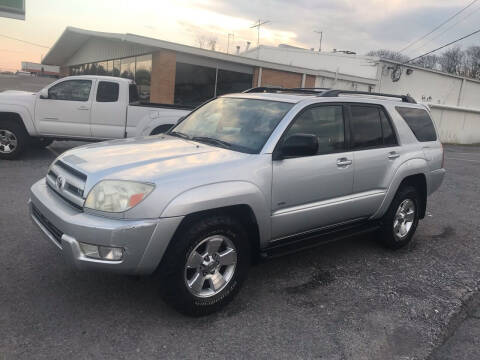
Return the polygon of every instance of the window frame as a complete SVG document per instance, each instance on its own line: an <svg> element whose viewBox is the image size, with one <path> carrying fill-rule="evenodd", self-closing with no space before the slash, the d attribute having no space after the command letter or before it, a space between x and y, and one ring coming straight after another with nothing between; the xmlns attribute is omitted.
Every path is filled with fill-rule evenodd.
<svg viewBox="0 0 480 360"><path fill-rule="evenodd" d="M366 150L388 148L395 147L399 146L398 135L397 130L395 126L389 113L383 105L378 104L368 103L353 102L351 103L346 103L348 110L347 114L349 127L348 129L350 134L349 138L348 149L351 151L361 151ZM372 107L377 109L379 115L381 132L382 134L382 144L374 146L364 147L355 148L353 142L352 116L351 109L352 106ZM392 129L395 140L395 144L385 144L385 137L380 113L382 110L386 118Z"/></svg>
<svg viewBox="0 0 480 360"><path fill-rule="evenodd" d="M69 79L67 80L61 81L56 83L49 87L47 91L48 93L48 98L49 100L62 101L85 102L89 102L91 98L93 93L92 89L94 85L94 81L91 79ZM50 96L50 91L57 86L68 82L80 82L78 81L86 82L90 82L90 87L89 94L86 100L62 99L52 99Z"/></svg>
<svg viewBox="0 0 480 360"><path fill-rule="evenodd" d="M346 103L340 102L322 102L308 105L301 109L294 117L290 122L287 127L283 132L276 144L273 152L272 153L273 159L277 159L276 155L279 151L281 146L286 139L288 132L293 125L306 111L316 108L326 106L340 106L342 109L342 114L344 129L344 148L339 150L324 154L318 154L303 156L287 157L282 159L290 159L310 157L321 156L325 156L333 154L343 153L349 151L350 137L350 131L347 131L347 127L349 130L349 119L346 112L348 107Z"/></svg>

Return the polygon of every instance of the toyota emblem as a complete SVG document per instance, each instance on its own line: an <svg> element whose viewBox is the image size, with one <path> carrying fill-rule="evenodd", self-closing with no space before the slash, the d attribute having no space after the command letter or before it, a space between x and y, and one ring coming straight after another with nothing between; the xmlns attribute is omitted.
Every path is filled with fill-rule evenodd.
<svg viewBox="0 0 480 360"><path fill-rule="evenodd" d="M64 185L65 181L65 180L62 176L58 176L56 180L56 185L58 189L62 189Z"/></svg>

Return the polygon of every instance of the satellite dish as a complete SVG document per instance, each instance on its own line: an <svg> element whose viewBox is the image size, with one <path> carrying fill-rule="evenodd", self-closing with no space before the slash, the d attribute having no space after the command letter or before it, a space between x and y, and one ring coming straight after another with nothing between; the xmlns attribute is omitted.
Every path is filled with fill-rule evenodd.
<svg viewBox="0 0 480 360"><path fill-rule="evenodd" d="M391 78L393 82L396 82L400 80L402 73L402 68L398 65L396 65L393 69L391 74Z"/></svg>

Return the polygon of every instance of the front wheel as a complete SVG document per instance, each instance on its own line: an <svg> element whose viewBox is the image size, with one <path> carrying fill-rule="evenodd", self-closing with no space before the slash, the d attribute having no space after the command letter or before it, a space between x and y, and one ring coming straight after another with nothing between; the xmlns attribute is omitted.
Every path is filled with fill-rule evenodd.
<svg viewBox="0 0 480 360"><path fill-rule="evenodd" d="M9 160L18 158L27 146L29 139L29 135L21 125L14 121L0 121L0 159L4 159Z"/></svg>
<svg viewBox="0 0 480 360"><path fill-rule="evenodd" d="M182 313L193 316L207 315L218 310L230 302L238 291L247 274L250 263L250 247L246 233L241 223L228 216L209 216L184 226L174 238L160 268L161 288L165 301Z"/></svg>
<svg viewBox="0 0 480 360"><path fill-rule="evenodd" d="M418 192L415 187L409 186L404 186L399 189L383 219L383 224L379 234L381 241L388 247L392 249L397 249L402 247L409 243L413 236L419 221L420 198Z"/></svg>

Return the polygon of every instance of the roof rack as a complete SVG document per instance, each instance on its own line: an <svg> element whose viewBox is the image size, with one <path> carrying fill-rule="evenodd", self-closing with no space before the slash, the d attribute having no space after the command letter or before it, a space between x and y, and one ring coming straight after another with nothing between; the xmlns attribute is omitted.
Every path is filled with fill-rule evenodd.
<svg viewBox="0 0 480 360"><path fill-rule="evenodd" d="M263 87L256 87L243 91L243 93L297 93L304 94L319 95L329 89L311 88L293 88L271 87L265 86Z"/></svg>
<svg viewBox="0 0 480 360"><path fill-rule="evenodd" d="M322 92L317 96L324 97L337 97L341 94L363 95L376 96L385 97L398 98L402 100L402 102L409 103L416 103L416 102L411 96L407 95L400 95L381 93L370 92L362 91L340 90L329 90Z"/></svg>

